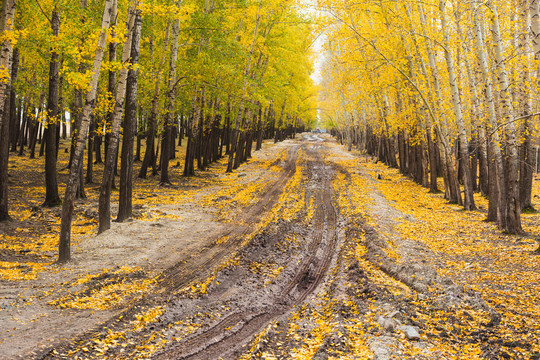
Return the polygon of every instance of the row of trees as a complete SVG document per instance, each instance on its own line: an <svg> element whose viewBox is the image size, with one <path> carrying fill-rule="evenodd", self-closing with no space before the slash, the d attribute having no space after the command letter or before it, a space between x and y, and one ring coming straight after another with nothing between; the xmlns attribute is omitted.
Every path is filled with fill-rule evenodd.
<svg viewBox="0 0 540 360"><path fill-rule="evenodd" d="M438 191L437 176L442 175L444 179L445 196L449 201L463 205L465 210L475 210L474 192L478 191L489 197L488 220L496 222L501 229L510 233L522 233L520 211L531 206L531 192L534 164L532 146L538 105L540 2L536 0L486 1L429 0L424 2L408 1L359 3L346 0L319 0L320 5L328 14L324 88L325 118L333 125L344 141L360 146L389 165L396 167L433 191Z"/></svg>
<svg viewBox="0 0 540 360"><path fill-rule="evenodd" d="M0 103L0 221L9 218L7 175L9 150L23 156L27 149L33 158L38 137L43 137L46 192L43 206L63 206L59 246L59 263L70 260L70 238L74 199L84 195L83 163L86 155L88 181L92 181L92 161L102 161L102 144L104 151L104 169L99 198L99 233L110 228L110 198L116 170L120 166L118 222L131 218L133 159L140 157L141 139L145 138L146 148L138 176L145 179L149 170L160 178L160 184L170 184L169 163L174 156L176 144L186 136L187 146L184 164L184 176L195 174L195 164L202 169L225 154L229 157L227 171L232 171L250 156L253 144L259 150L263 139L273 137L278 141L309 125L314 118L315 89L310 78L312 63L310 48L312 25L296 1L216 0L107 0L103 2L83 0L7 0L2 3L1 23L3 38L0 67ZM70 170L63 201L58 194L57 161L59 140L70 128L71 132Z"/></svg>

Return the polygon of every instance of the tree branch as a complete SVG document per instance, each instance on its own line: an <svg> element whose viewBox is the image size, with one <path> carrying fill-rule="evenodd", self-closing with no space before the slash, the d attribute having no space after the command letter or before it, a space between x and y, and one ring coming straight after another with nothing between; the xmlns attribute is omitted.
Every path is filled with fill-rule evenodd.
<svg viewBox="0 0 540 360"><path fill-rule="evenodd" d="M52 21L47 15L44 11L40 3L39 4L39 0L35 0L41 12L49 22L50 23L52 23Z"/></svg>
<svg viewBox="0 0 540 360"><path fill-rule="evenodd" d="M504 123L497 126L489 135L490 137L501 128L510 124L516 122L520 120L526 119L540 115L540 111L536 113L530 114L519 117Z"/></svg>
<svg viewBox="0 0 540 360"><path fill-rule="evenodd" d="M387 63L389 65L400 73L413 87L418 93L422 99L423 102L428 109L430 116L436 124L438 121L430 105L425 96L416 83L401 69L397 66L385 55L378 48L374 43L366 38L361 34L352 26L346 23L339 17L335 14L331 14L342 23L352 30L355 34L374 49Z"/></svg>

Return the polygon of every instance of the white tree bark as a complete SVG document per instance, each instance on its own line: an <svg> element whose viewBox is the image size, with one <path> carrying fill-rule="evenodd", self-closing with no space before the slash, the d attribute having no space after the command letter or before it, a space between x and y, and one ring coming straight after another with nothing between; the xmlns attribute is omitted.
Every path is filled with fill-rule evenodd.
<svg viewBox="0 0 540 360"><path fill-rule="evenodd" d="M59 254L58 263L64 263L70 260L70 242L72 218L74 207L74 199L79 179L81 162L89 130L90 118L95 102L100 71L105 50L107 38L107 33L111 20L112 7L116 5L117 0L105 0L104 11L101 26L101 32L99 38L93 65L89 89L86 95L81 126L67 184L62 208L61 225L59 243Z"/></svg>
<svg viewBox="0 0 540 360"><path fill-rule="evenodd" d="M448 129L446 116L442 110L442 93L440 83L440 79L433 49L432 40L426 35L426 20L423 7L419 4L419 12L422 29L422 34L426 39L426 48L428 56L429 65L432 75L436 99L435 101L439 115L439 122L435 124L439 141L438 141L440 152L444 159L444 170L447 183L445 187L445 197L452 202L456 202L462 205L462 200L456 173L453 162L450 147L448 140Z"/></svg>
<svg viewBox="0 0 540 360"><path fill-rule="evenodd" d="M163 137L161 163L161 175L160 184L170 184L168 173L170 156L170 147L172 126L175 113L175 99L176 77L176 65L178 56L179 40L179 35L181 22L180 18L177 18L174 23L172 30L173 34L173 38L171 48L171 55L169 67L169 77L165 119L164 120L163 130L164 132ZM179 0L176 5L179 10L183 0Z"/></svg>
<svg viewBox="0 0 540 360"><path fill-rule="evenodd" d="M105 162L104 172L102 182L100 189L99 206L99 221L98 234L110 228L110 196L115 163L117 158L118 145L126 91L126 82L128 73L134 22L137 14L137 9L140 4L140 0L132 0L129 10L125 34L125 41L123 45L122 58L122 65L119 76L112 119L110 139Z"/></svg>
<svg viewBox="0 0 540 360"><path fill-rule="evenodd" d="M504 56L499 20L498 6L492 1L488 1L493 13L493 20L491 28L496 71L499 78L500 99L502 107L502 116L504 128L507 164L506 171L506 220L503 229L509 233L515 234L523 232L521 225L521 208L519 202L519 185L518 176L519 172L518 153L517 148L515 118L514 109L511 100L510 88L506 64L506 60Z"/></svg>
<svg viewBox="0 0 540 360"><path fill-rule="evenodd" d="M4 116L5 98L7 95L10 88L11 81L10 77L13 49L11 41L11 37L9 33L13 31L14 27L14 19L16 3L16 0L4 0L2 3L2 11L0 21L0 34L4 39L1 46L0 53L0 74L1 72L0 81L0 133L2 128Z"/></svg>
<svg viewBox="0 0 540 360"><path fill-rule="evenodd" d="M518 26L519 44L519 50L521 54L520 70L521 80L517 89L520 108L518 115L524 117L521 126L521 144L519 164L520 168L519 178L520 200L520 205L521 209L532 207L531 200L532 194L533 168L532 130L531 119L527 116L532 113L532 107L531 66L532 60L531 56L532 52L531 41L532 37L531 22L531 5L529 0L521 0L519 6L521 27Z"/></svg>
<svg viewBox="0 0 540 360"><path fill-rule="evenodd" d="M482 30L484 20L482 16L478 16L477 11L473 11L473 17L477 55L484 85L484 94L488 117L489 128L492 132L491 136L488 138L489 142L490 152L493 156L496 168L497 192L497 196L490 195L490 200L496 203L497 209L497 222L500 227L504 227L505 216L506 208L504 207L505 199L504 170L499 133L493 129L497 129L497 112L496 114L493 84L491 79L489 66L487 58L487 51Z"/></svg>
<svg viewBox="0 0 540 360"><path fill-rule="evenodd" d="M432 133L433 126L429 115L425 113L425 124L426 140L428 144L428 148L430 169L430 191L434 192L438 192L437 177L437 163L435 153L435 147L434 140ZM415 49L415 56L416 62L424 78L425 86L430 90L428 96L431 103L433 101L432 91L433 87L429 77L426 65L424 58L421 54L420 48L416 36L412 37ZM416 34L416 30L413 19L410 5L406 4L405 7L413 35ZM438 144L440 150L441 150L442 143L439 140ZM442 154L444 154L444 151L440 151Z"/></svg>
<svg viewBox="0 0 540 360"><path fill-rule="evenodd" d="M540 76L540 13L540 0L530 0L529 5L529 9L531 25L530 41L531 41L534 58L537 62L536 74ZM540 77L538 77L538 81L540 82Z"/></svg>
<svg viewBox="0 0 540 360"><path fill-rule="evenodd" d="M471 110L472 114L472 126L476 125L478 133L478 151L480 158L487 159L487 153L485 131L485 122L482 118L481 113L480 98L478 92L479 85L477 79L474 75L470 62L467 56L463 56L463 63L465 66L469 87L472 93L472 106ZM456 28L459 39L461 43L465 48L465 52L471 52L468 47L466 38L461 27L458 13L457 11L453 14L456 18ZM488 169L482 170L481 168L481 174ZM482 166L481 162L480 166Z"/></svg>
<svg viewBox="0 0 540 360"><path fill-rule="evenodd" d="M464 206L465 210L472 210L476 209L473 194L472 181L468 148L468 141L463 116L461 100L456 77L456 72L452 55L449 48L450 44L445 5L445 0L439 0L439 8L441 19L441 25L443 36L443 44L445 48L445 56L449 78L449 83L452 95L453 108L458 130L458 135L460 146L460 155L463 166L464 200Z"/></svg>

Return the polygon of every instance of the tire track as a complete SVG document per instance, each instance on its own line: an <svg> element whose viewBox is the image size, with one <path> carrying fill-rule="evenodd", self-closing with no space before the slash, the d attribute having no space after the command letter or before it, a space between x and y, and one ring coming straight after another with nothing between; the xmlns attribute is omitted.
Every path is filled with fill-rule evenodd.
<svg viewBox="0 0 540 360"><path fill-rule="evenodd" d="M153 357L155 359L234 359L243 346L256 334L272 321L286 315L294 306L301 305L316 289L323 281L335 254L337 242L336 228L337 224L337 216L333 201L333 190L331 182L334 172L332 167L324 163L320 150L320 145L314 146L304 143L303 146L310 160L308 164L310 171L310 186L306 202L312 197L316 206L313 229L307 254L298 267L295 275L282 289L271 304L261 309L250 309L230 314L202 332L186 339L177 345Z"/></svg>
<svg viewBox="0 0 540 360"><path fill-rule="evenodd" d="M205 277L209 269L215 269L221 262L237 251L245 235L251 232L261 216L272 208L279 198L287 182L295 174L299 146L294 146L289 151L285 166L285 172L280 177L261 198L258 202L249 206L242 214L240 220L247 224L245 225L232 224L220 235L223 237L229 237L229 239L221 244L217 244L209 248L205 248L187 263L181 262L166 270L163 274L160 284L160 291L174 292L183 288L197 280Z"/></svg>
<svg viewBox="0 0 540 360"><path fill-rule="evenodd" d="M183 258L175 265L163 271L153 291L124 310L117 313L106 322L80 335L75 339L56 344L50 348L41 351L37 351L23 358L28 359L52 359L57 358L56 353L65 352L77 347L84 347L81 343L88 342L104 329L115 329L123 324L117 320L119 315L127 322L133 319L142 309L151 307L156 304L162 304L168 301L179 290L186 287L195 282L205 279L227 259L238 251L244 236L252 232L261 217L275 205L286 184L296 171L298 156L299 144L290 148L285 161L283 174L263 193L259 201L247 207L239 217L239 221L228 225L219 237L230 237L227 241L220 244L208 245L198 252L194 252L186 263ZM79 346L73 344L79 342Z"/></svg>

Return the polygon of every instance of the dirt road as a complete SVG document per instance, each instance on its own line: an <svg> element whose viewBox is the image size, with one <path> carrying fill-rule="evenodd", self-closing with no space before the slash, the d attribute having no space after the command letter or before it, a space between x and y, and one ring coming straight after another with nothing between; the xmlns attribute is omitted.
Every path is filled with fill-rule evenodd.
<svg viewBox="0 0 540 360"><path fill-rule="evenodd" d="M397 211L375 187L376 176L367 172L362 163L370 160L348 153L327 135L303 134L296 139L268 146L262 157L243 167L234 179L238 186L224 192L217 185L204 190L195 202L171 208L185 216L201 213L201 219L157 220L146 226L159 238L169 239L159 245L160 257L153 258L162 268L148 266L137 272L120 276L103 275L89 282L86 293L132 279L145 279L155 275L153 283L131 299L92 317L68 338L62 336L61 329L51 331L52 341L38 350L22 352L6 358L45 359L73 358L84 359L257 359L430 358L476 354L489 358L497 355L498 347L482 345L491 325L480 322L485 318L496 321L496 313L477 296L438 274L429 260L434 255L422 244L401 238L394 228L400 221L415 222L414 218ZM478 320L480 331L472 332L456 315ZM68 327L76 310L55 311ZM183 225L181 232L173 230L179 222ZM157 208L165 214L168 207L161 205ZM150 257L155 247L143 253Z"/></svg>
<svg viewBox="0 0 540 360"><path fill-rule="evenodd" d="M241 355L244 346L271 322L284 321L294 308L302 305L325 280L332 262L337 257L338 231L337 217L332 184L335 168L324 160L325 139L317 135L307 134L297 141L290 141L287 147L286 156L280 165L283 169L281 175L267 186L254 203L242 210L232 223L226 224L217 239L227 239L202 248L188 261L182 261L164 271L153 293L122 314L122 322L112 318L96 332L83 335L78 342L66 344L48 352L43 358L55 358L61 354L99 358L101 349L94 346L101 333L112 332L129 333L130 342L116 356L136 357L139 346L154 334L166 332L174 324L180 324L204 314L211 314L193 333L176 342L169 343L151 356L158 359L234 359ZM160 308L160 320L148 329L126 332L126 327L143 309ZM204 294L195 294L185 289L198 282L204 282L207 277L212 278ZM281 218L285 212L291 217L288 221ZM93 348L96 352L93 356L89 350Z"/></svg>

